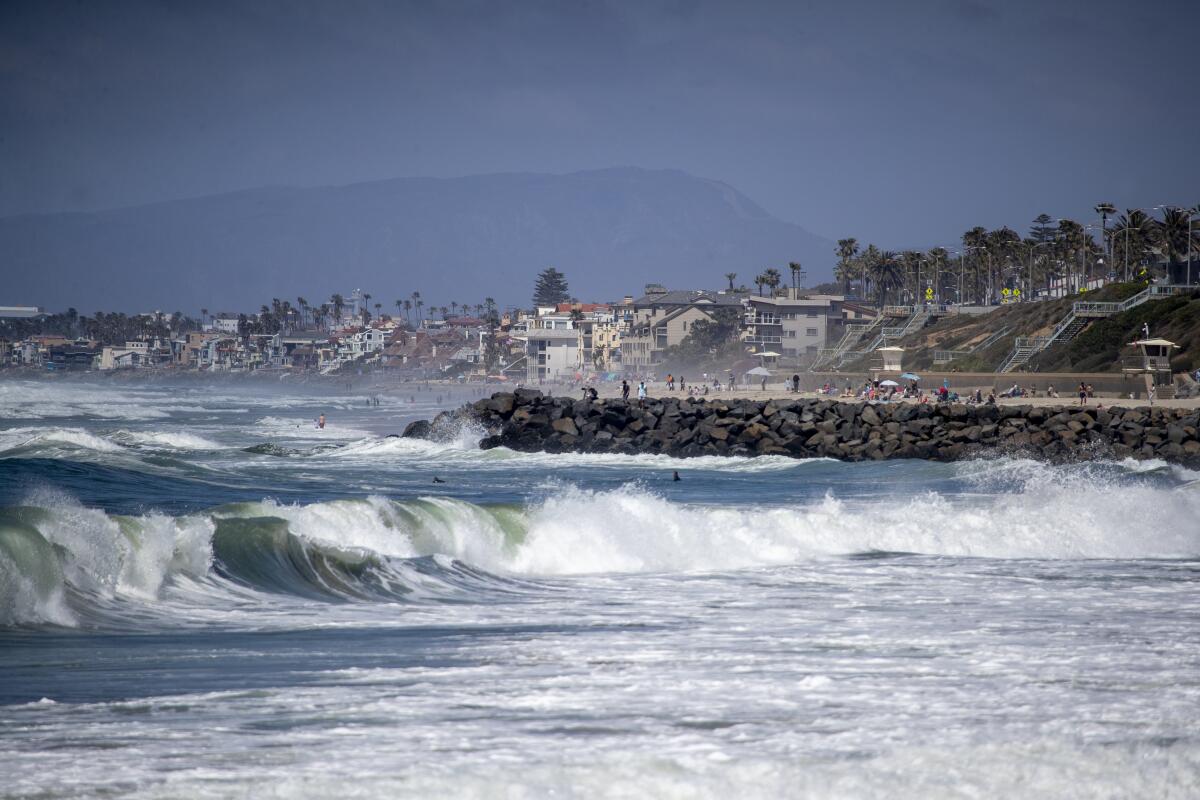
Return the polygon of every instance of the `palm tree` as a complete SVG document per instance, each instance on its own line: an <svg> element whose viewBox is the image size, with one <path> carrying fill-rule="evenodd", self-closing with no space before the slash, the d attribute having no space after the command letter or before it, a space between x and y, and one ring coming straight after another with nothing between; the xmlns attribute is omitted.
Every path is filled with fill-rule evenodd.
<svg viewBox="0 0 1200 800"><path fill-rule="evenodd" d="M1111 260L1111 244L1107 237L1107 229L1106 225L1108 216L1116 213L1116 208L1112 203L1106 202L1101 202L1094 207L1094 211L1102 216L1102 246Z"/></svg>
<svg viewBox="0 0 1200 800"><path fill-rule="evenodd" d="M340 325L342 318L342 312L345 306L345 299L339 292L332 295L331 300L334 310L334 317L337 324Z"/></svg>
<svg viewBox="0 0 1200 800"><path fill-rule="evenodd" d="M406 321L411 325L411 312L413 305L411 300L406 299L403 304Z"/></svg>
<svg viewBox="0 0 1200 800"><path fill-rule="evenodd" d="M420 310L423 305L419 291L414 291L411 296L413 305L417 312L417 317L418 325L420 322Z"/></svg>
<svg viewBox="0 0 1200 800"><path fill-rule="evenodd" d="M793 286L793 292L798 298L798 280L799 274L803 271L800 262L793 262L789 262L789 268L792 274Z"/></svg>
<svg viewBox="0 0 1200 800"><path fill-rule="evenodd" d="M982 259L986 253L987 231L983 227L977 226L964 233L962 237L962 242L964 246L964 251L971 254L973 258L974 272L970 295L972 299L978 301L980 297L980 278Z"/></svg>
<svg viewBox="0 0 1200 800"><path fill-rule="evenodd" d="M403 302L400 300L393 301L397 311L397 318L403 313Z"/></svg>
<svg viewBox="0 0 1200 800"><path fill-rule="evenodd" d="M450 304L451 311L457 316L457 309L459 304L453 300Z"/></svg>
<svg viewBox="0 0 1200 800"><path fill-rule="evenodd" d="M851 278L851 268L853 261L858 254L858 245L856 239L852 238L838 240L837 254L840 262L835 270L835 278L843 283L843 295L849 295Z"/></svg>
<svg viewBox="0 0 1200 800"><path fill-rule="evenodd" d="M772 268L768 268L764 273L765 282L772 290L774 295L775 290L779 287L782 281L782 276L779 270Z"/></svg>
<svg viewBox="0 0 1200 800"><path fill-rule="evenodd" d="M734 289L734 281L737 277L737 273L733 272L728 272L724 274L728 282L729 286L729 290L732 292Z"/></svg>
<svg viewBox="0 0 1200 800"><path fill-rule="evenodd" d="M760 296L764 295L763 288L768 283L765 273L761 273L755 277L754 282L758 287Z"/></svg>
<svg viewBox="0 0 1200 800"><path fill-rule="evenodd" d="M885 298L892 290L897 289L902 285L903 279L899 255L891 250L881 253L873 269L873 277L877 294L877 306L883 308Z"/></svg>
<svg viewBox="0 0 1200 800"><path fill-rule="evenodd" d="M1191 211L1173 207L1163 208L1163 219L1152 226L1152 240L1156 249L1168 262L1168 280L1172 283L1183 283L1189 280L1184 267L1190 254L1198 249L1197 244L1200 240L1191 227Z"/></svg>
<svg viewBox="0 0 1200 800"><path fill-rule="evenodd" d="M202 325L206 322L209 312L207 308L201 308L202 321Z"/></svg>

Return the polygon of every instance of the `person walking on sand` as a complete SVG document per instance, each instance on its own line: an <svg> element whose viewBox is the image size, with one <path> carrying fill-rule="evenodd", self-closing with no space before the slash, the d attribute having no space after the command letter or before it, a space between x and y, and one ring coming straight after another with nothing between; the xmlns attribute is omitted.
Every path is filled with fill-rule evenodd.
<svg viewBox="0 0 1200 800"><path fill-rule="evenodd" d="M627 380L622 379L622 398L624 401L628 401L630 393L630 387Z"/></svg>
<svg viewBox="0 0 1200 800"><path fill-rule="evenodd" d="M1081 382L1078 389L1078 393L1081 406L1087 406L1087 399L1088 395L1086 383Z"/></svg>
<svg viewBox="0 0 1200 800"><path fill-rule="evenodd" d="M637 394L639 408L645 408L645 401L647 394L645 383L643 381L639 383Z"/></svg>

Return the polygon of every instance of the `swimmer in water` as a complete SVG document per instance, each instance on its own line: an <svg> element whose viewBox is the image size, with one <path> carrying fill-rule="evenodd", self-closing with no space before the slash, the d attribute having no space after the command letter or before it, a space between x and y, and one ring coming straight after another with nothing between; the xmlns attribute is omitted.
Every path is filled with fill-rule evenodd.
<svg viewBox="0 0 1200 800"><path fill-rule="evenodd" d="M677 471L673 471L673 481L677 482L682 480L681 479L681 478L678 471L676 470Z"/></svg>
<svg viewBox="0 0 1200 800"><path fill-rule="evenodd" d="M433 483L438 484L442 484L447 482L439 477L435 476L433 479Z"/></svg>
<svg viewBox="0 0 1200 800"><path fill-rule="evenodd" d="M319 414L317 427L320 429L324 429L326 421L324 413Z"/></svg>

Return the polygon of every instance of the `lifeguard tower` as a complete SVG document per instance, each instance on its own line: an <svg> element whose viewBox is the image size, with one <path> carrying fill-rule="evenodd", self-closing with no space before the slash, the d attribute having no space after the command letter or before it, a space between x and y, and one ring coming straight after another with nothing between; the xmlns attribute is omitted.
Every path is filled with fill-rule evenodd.
<svg viewBox="0 0 1200 800"><path fill-rule="evenodd" d="M1171 351L1179 348L1175 343L1159 338L1150 338L1147 329L1145 337L1128 345L1137 349L1137 355L1126 357L1123 361L1123 372L1129 377L1142 374L1147 395L1152 405L1154 398L1169 399L1175 395L1170 361Z"/></svg>
<svg viewBox="0 0 1200 800"><path fill-rule="evenodd" d="M878 379L880 373L892 373L899 374L903 371L902 364L904 349L896 346L886 346L875 349L872 363L873 379Z"/></svg>

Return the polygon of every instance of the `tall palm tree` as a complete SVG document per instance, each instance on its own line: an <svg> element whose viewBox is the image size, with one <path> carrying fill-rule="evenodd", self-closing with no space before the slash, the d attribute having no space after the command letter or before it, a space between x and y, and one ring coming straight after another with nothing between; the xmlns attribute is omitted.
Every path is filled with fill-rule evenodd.
<svg viewBox="0 0 1200 800"><path fill-rule="evenodd" d="M852 264L859 251L858 244L855 238L847 238L838 240L837 254L839 259L838 265L835 271L835 278L843 283L843 295L849 295L850 289Z"/></svg>
<svg viewBox="0 0 1200 800"><path fill-rule="evenodd" d="M1101 242L1106 254L1111 258L1111 244L1107 237L1107 220L1109 216L1115 214L1117 209L1112 203L1106 202L1101 202L1094 207L1094 211L1101 215L1102 223L1102 238Z"/></svg>
<svg viewBox="0 0 1200 800"><path fill-rule="evenodd" d="M1184 266L1190 253L1194 255L1199 248L1200 239L1192 228L1190 211L1174 207L1168 207L1163 210L1162 220L1152 226L1152 240L1156 250L1166 259L1168 266L1168 278L1171 283L1183 283L1188 280Z"/></svg>
<svg viewBox="0 0 1200 800"><path fill-rule="evenodd" d="M734 281L737 276L737 272L728 272L724 274L728 282L730 292L734 290Z"/></svg>
<svg viewBox="0 0 1200 800"><path fill-rule="evenodd" d="M879 254L878 260L873 266L873 280L877 294L877 306L881 308L885 303L885 297L894 290L902 285L902 269L898 254L892 251L886 251Z"/></svg>
<svg viewBox="0 0 1200 800"><path fill-rule="evenodd" d="M798 296L798 280L799 274L803 271L800 262L792 261L794 262L789 262L789 270L791 271L793 284L793 293Z"/></svg>
<svg viewBox="0 0 1200 800"><path fill-rule="evenodd" d="M985 228L977 226L965 232L962 237L962 241L965 252L969 253L972 259L974 268L970 295L972 299L978 301L981 296L980 288L981 284L981 266L986 258L987 232Z"/></svg>
<svg viewBox="0 0 1200 800"><path fill-rule="evenodd" d="M861 269L861 292L863 300L866 300L870 295L868 288L873 280L875 266L878 262L881 256L881 251L873 244L869 244L867 248L857 260Z"/></svg>
<svg viewBox="0 0 1200 800"><path fill-rule="evenodd" d="M342 316L342 312L345 306L345 298L339 293L334 293L331 298L331 302L333 306L335 322L339 325L341 324Z"/></svg>
<svg viewBox="0 0 1200 800"><path fill-rule="evenodd" d="M450 304L451 312L456 315L457 315L458 302L452 301Z"/></svg>
<svg viewBox="0 0 1200 800"><path fill-rule="evenodd" d="M923 256L920 252L910 250L900 253L899 264L901 271L901 286L903 294L913 304L917 303L918 284Z"/></svg>
<svg viewBox="0 0 1200 800"><path fill-rule="evenodd" d="M413 305L411 300L406 299L403 303L405 317L407 322L411 325L411 312Z"/></svg>
<svg viewBox="0 0 1200 800"><path fill-rule="evenodd" d="M763 287L767 284L768 280L765 273L761 273L755 277L754 282L758 287L760 297L764 295Z"/></svg>
<svg viewBox="0 0 1200 800"><path fill-rule="evenodd" d="M397 318L403 313L403 302L400 300L395 300L394 304L397 310Z"/></svg>
<svg viewBox="0 0 1200 800"><path fill-rule="evenodd" d="M411 296L414 307L417 313L417 322L420 323L420 310L423 305L419 291L414 291Z"/></svg>

